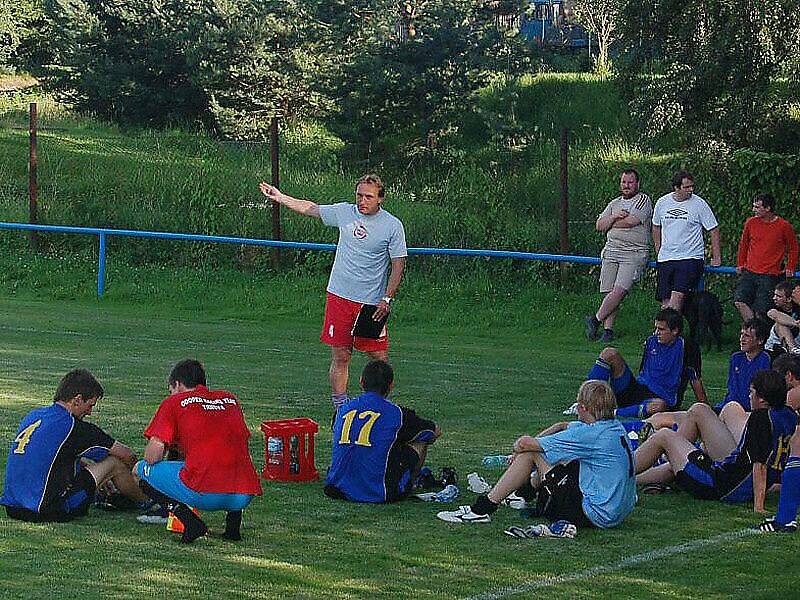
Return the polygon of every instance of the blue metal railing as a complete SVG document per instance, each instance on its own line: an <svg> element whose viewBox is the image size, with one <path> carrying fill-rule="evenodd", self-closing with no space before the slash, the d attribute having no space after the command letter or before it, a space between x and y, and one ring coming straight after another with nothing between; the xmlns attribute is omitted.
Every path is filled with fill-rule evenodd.
<svg viewBox="0 0 800 600"><path fill-rule="evenodd" d="M106 255L106 238L110 236L131 237L171 240L248 245L292 249L332 251L336 249L336 244L267 240L263 239L193 234L115 229L44 225L38 225L23 223L0 222L0 229L49 232L56 233L93 235L99 236L99 246L97 288L98 296L103 296L104 290ZM560 262L596 265L600 264L600 259L596 257L498 250L441 248L408 248L409 255L442 255L514 259L553 262ZM726 266L716 267L706 266L704 271L709 272L729 274L735 273L735 268ZM651 261L648 266L654 267L656 263Z"/></svg>

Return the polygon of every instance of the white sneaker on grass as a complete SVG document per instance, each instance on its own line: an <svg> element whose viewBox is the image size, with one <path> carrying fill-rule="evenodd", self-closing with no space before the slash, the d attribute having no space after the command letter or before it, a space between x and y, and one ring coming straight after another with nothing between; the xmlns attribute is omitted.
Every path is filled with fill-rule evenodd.
<svg viewBox="0 0 800 600"><path fill-rule="evenodd" d="M490 515L480 515L473 512L470 506L466 505L464 506L460 506L456 511L443 511L436 514L437 518L446 522L459 523L487 523L491 521Z"/></svg>
<svg viewBox="0 0 800 600"><path fill-rule="evenodd" d="M472 493L481 494L487 493L490 491L491 487L485 479L479 476L477 472L474 472L467 475L468 488Z"/></svg>
<svg viewBox="0 0 800 600"><path fill-rule="evenodd" d="M529 506L526 500L514 492L513 492L504 499L501 503L509 507L516 510L522 510L529 507Z"/></svg>
<svg viewBox="0 0 800 600"><path fill-rule="evenodd" d="M563 415L567 415L569 416L578 414L577 407L578 407L578 403L576 402L562 412Z"/></svg>

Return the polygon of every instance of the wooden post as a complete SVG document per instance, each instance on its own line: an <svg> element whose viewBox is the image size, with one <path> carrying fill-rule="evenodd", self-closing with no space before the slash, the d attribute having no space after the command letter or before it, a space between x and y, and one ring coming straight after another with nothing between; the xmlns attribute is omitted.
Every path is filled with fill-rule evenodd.
<svg viewBox="0 0 800 600"><path fill-rule="evenodd" d="M30 103L29 136L30 140L29 161L29 223L36 224L38 220L38 197L37 174L37 103ZM36 231L29 231L29 244L31 249L35 251L38 249L38 236Z"/></svg>
<svg viewBox="0 0 800 600"><path fill-rule="evenodd" d="M568 217L569 210L568 181L568 128L562 130L560 149L560 169L561 191L560 214L560 252L563 254L569 254ZM560 272L561 284L564 285L567 279L567 263L562 262L560 265Z"/></svg>
<svg viewBox="0 0 800 600"><path fill-rule="evenodd" d="M276 187L280 186L279 167L278 117L274 116L271 121L270 132L270 146L272 185ZM277 203L273 203L271 208L272 220L272 240L282 240L280 212L280 205ZM281 253L279 248L271 248L271 255L273 266L276 270L280 270L281 258Z"/></svg>

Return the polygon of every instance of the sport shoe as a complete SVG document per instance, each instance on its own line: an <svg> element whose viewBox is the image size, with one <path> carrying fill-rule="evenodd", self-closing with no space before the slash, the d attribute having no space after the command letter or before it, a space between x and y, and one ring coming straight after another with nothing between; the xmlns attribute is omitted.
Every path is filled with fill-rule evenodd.
<svg viewBox="0 0 800 600"><path fill-rule="evenodd" d="M470 506L466 505L467 506L460 506L456 511L443 511L436 514L437 518L446 522L459 523L487 523L491 521L491 518L488 514L480 515L473 512Z"/></svg>
<svg viewBox="0 0 800 600"><path fill-rule="evenodd" d="M793 355L798 356L796 355L800 355L800 346L795 346L791 348L790 348L788 352Z"/></svg>
<svg viewBox="0 0 800 600"><path fill-rule="evenodd" d="M137 522L144 524L151 524L164 525L168 522L169 511L161 507L159 504L156 503L151 506L151 508L136 518Z"/></svg>
<svg viewBox="0 0 800 600"><path fill-rule="evenodd" d="M604 331L601 337L600 338L600 342L605 343L611 343L614 339L614 334L613 330L609 329L604 329Z"/></svg>
<svg viewBox="0 0 800 600"><path fill-rule="evenodd" d="M481 494L487 493L490 491L491 487L485 479L479 476L477 472L474 472L467 475L468 488L472 493Z"/></svg>
<svg viewBox="0 0 800 600"><path fill-rule="evenodd" d="M587 339L591 341L596 341L599 336L599 331L600 323L594 315L589 315L584 318L585 327L585 331Z"/></svg>
<svg viewBox="0 0 800 600"><path fill-rule="evenodd" d="M565 520L559 520L549 525L544 524L532 525L524 528L517 526L511 526L504 531L507 535L525 539L550 537L555 538L574 538L577 533L577 529L575 525Z"/></svg>
<svg viewBox="0 0 800 600"><path fill-rule="evenodd" d="M646 421L638 433L638 441L639 445L643 444L655 431L654 425Z"/></svg>
<svg viewBox="0 0 800 600"><path fill-rule="evenodd" d="M562 412L563 415L570 415L568 416L576 415L578 414L577 407L578 407L578 403L576 402Z"/></svg>
<svg viewBox="0 0 800 600"><path fill-rule="evenodd" d="M778 524L774 518L768 518L758 526L759 531L767 532L794 533L798 530L797 521L792 521L784 525Z"/></svg>
<svg viewBox="0 0 800 600"><path fill-rule="evenodd" d="M526 500L514 492L513 492L504 499L501 503L513 509L518 510L522 510L528 508L528 504Z"/></svg>

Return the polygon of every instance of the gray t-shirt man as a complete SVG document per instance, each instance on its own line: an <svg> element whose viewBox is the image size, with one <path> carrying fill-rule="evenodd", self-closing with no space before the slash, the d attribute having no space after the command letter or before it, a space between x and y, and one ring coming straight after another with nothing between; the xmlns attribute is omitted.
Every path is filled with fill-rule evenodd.
<svg viewBox="0 0 800 600"><path fill-rule="evenodd" d="M612 226L607 232L607 239L603 254L605 258L620 260L631 252L640 253L649 253L653 207L652 202L647 194L639 192L630 198L618 197L610 202L598 218L607 218L614 214L624 210L638 219L640 223L632 227L621 228Z"/></svg>
<svg viewBox="0 0 800 600"><path fill-rule="evenodd" d="M360 213L356 205L344 202L335 204L319 206L320 217L325 225L339 227L339 238L334 263L328 282L327 291L337 296L356 302L376 305L384 295L387 282L387 271L391 260L408 256L404 229L400 220L382 208L375 215L365 215Z"/></svg>

